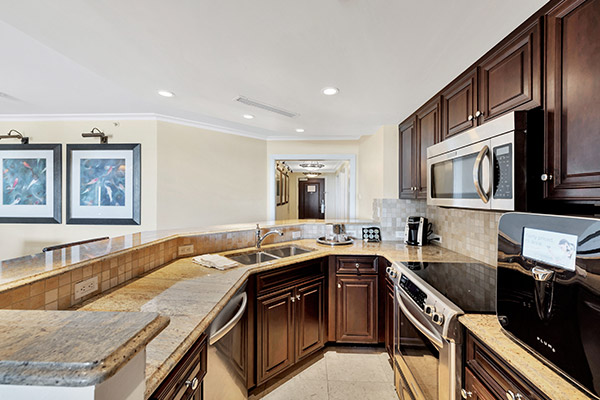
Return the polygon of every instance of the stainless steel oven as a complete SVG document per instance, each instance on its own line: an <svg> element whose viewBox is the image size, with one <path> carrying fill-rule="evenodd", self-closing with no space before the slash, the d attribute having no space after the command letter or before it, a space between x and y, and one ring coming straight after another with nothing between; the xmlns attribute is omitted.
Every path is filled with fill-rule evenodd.
<svg viewBox="0 0 600 400"><path fill-rule="evenodd" d="M526 206L526 164L525 160L527 112L512 112L427 148L427 180L428 186L427 205L484 209L509 210L523 210Z"/></svg>

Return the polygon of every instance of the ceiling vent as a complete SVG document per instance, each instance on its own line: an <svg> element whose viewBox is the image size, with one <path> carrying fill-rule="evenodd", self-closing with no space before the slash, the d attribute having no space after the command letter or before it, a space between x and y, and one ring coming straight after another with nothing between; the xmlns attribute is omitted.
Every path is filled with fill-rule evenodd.
<svg viewBox="0 0 600 400"><path fill-rule="evenodd" d="M298 113L291 112L284 109L280 108L247 98L243 96L239 96L234 99L236 101L244 104L250 106L255 107L271 112L291 118L299 116Z"/></svg>

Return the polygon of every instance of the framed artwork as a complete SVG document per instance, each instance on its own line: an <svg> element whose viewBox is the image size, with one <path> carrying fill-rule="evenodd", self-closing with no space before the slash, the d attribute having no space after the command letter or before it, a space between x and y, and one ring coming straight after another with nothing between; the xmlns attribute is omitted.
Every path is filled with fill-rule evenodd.
<svg viewBox="0 0 600 400"><path fill-rule="evenodd" d="M61 199L62 149L61 144L20 144L16 145L0 145L0 161L2 185L0 191L0 223L61 223Z"/></svg>
<svg viewBox="0 0 600 400"><path fill-rule="evenodd" d="M282 174L280 169L276 167L276 205L278 206L282 204L282 188L281 186L282 182Z"/></svg>
<svg viewBox="0 0 600 400"><path fill-rule="evenodd" d="M69 144L67 150L67 224L126 225L139 225L141 221L141 172L140 168L141 144Z"/></svg>

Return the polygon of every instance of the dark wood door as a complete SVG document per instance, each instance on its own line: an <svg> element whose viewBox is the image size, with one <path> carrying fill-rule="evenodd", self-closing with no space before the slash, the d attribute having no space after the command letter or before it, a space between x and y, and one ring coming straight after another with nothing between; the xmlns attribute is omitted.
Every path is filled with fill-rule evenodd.
<svg viewBox="0 0 600 400"><path fill-rule="evenodd" d="M324 219L325 181L323 178L316 178L305 181L299 181L298 185L299 195L299 219Z"/></svg>
<svg viewBox="0 0 600 400"><path fill-rule="evenodd" d="M336 283L337 288L336 296L337 300L336 309L336 341L340 342L359 343L377 343L378 339L377 332L377 314L378 310L377 293L377 286L378 275L371 275L369 276L336 276Z"/></svg>
<svg viewBox="0 0 600 400"><path fill-rule="evenodd" d="M545 184L544 197L549 199L570 200L592 202L600 200L600 160L598 149L600 134L600 76L600 0L578 0L564 2L549 12L546 17L546 109L545 113L546 141L545 173L552 176Z"/></svg>
<svg viewBox="0 0 600 400"><path fill-rule="evenodd" d="M486 120L493 118L506 112L517 109L530 109L541 105L541 79L540 24L537 20L521 34L487 57L480 64L479 101L482 107L478 123L482 123Z"/></svg>
<svg viewBox="0 0 600 400"><path fill-rule="evenodd" d="M400 190L399 197L411 199L416 197L416 193L415 189L416 183L414 168L414 154L415 132L415 118L413 116L399 125L399 176Z"/></svg>
<svg viewBox="0 0 600 400"><path fill-rule="evenodd" d="M464 389L466 392L468 399L473 400L495 400L496 398L490 392L471 372L467 367L465 370L465 385Z"/></svg>
<svg viewBox="0 0 600 400"><path fill-rule="evenodd" d="M324 334L325 323L324 322L324 278L315 282L311 282L300 286L296 289L296 311L295 315L296 323L296 359L298 360L318 349L323 347L325 343Z"/></svg>
<svg viewBox="0 0 600 400"><path fill-rule="evenodd" d="M294 352L293 299L293 290L286 290L272 294L260 297L257 300L257 383L261 384L271 377L294 363Z"/></svg>
<svg viewBox="0 0 600 400"><path fill-rule="evenodd" d="M414 166L417 198L427 198L427 148L435 143L439 142L440 132L440 99L436 97L435 99L424 106L416 113L416 125L415 123L416 139L414 157Z"/></svg>
<svg viewBox="0 0 600 400"><path fill-rule="evenodd" d="M462 78L458 80L442 92L442 140L476 126L476 119L475 114L477 110L477 67L470 71Z"/></svg>

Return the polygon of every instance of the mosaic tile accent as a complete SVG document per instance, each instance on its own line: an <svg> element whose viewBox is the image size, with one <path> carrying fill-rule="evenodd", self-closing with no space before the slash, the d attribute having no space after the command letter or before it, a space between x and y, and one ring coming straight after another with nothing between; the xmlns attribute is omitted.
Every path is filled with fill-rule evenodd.
<svg viewBox="0 0 600 400"><path fill-rule="evenodd" d="M496 267L497 259L497 230L501 212L481 211L427 206L425 200L377 199L373 201L373 218L381 223L383 240L403 240L403 235L406 217L412 215L425 215L433 225L434 233L442 236L442 247L468 256ZM396 232L402 232L402 239L396 236Z"/></svg>

